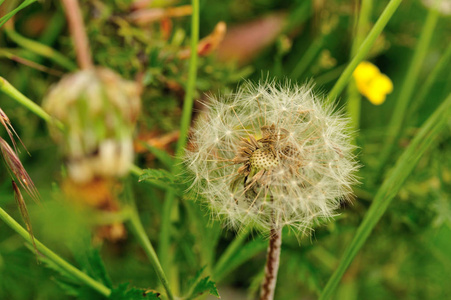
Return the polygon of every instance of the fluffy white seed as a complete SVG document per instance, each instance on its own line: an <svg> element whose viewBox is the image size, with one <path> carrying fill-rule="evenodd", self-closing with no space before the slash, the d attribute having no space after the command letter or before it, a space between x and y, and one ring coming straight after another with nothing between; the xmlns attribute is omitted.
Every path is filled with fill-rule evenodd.
<svg viewBox="0 0 451 300"><path fill-rule="evenodd" d="M266 81L255 84L249 83L240 88L236 94L219 98L211 98L205 104L208 108L206 112L200 115L194 127L191 142L194 148L186 152L185 161L193 180L191 188L201 200L209 203L213 216L226 221L228 226L237 227L252 225L265 233L274 227L289 226L304 233L317 218L328 218L332 216L342 200L350 197L352 184L356 182L354 174L358 167L352 154L353 148L347 120L339 114L333 112L333 106L323 104L322 99L313 94L311 85L298 86L289 83L281 84Z"/></svg>

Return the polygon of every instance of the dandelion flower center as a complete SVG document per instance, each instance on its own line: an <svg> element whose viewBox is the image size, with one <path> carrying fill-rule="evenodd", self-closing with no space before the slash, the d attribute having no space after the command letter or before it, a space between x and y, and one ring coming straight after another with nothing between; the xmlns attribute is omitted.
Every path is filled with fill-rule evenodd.
<svg viewBox="0 0 451 300"><path fill-rule="evenodd" d="M257 170L263 170L261 169L268 170L273 169L279 165L280 161L279 157L273 154L269 148L265 147L266 148L261 148L254 151L251 156L249 160L250 164L251 167L256 169Z"/></svg>

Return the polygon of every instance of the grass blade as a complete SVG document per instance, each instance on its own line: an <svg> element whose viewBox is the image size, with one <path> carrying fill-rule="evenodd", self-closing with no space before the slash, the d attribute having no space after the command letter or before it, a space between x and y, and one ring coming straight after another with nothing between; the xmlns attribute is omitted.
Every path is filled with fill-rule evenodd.
<svg viewBox="0 0 451 300"><path fill-rule="evenodd" d="M449 113L451 110L451 93L422 126L418 133L398 160L395 166L378 191L369 209L350 244L345 251L338 267L328 282L319 299L329 299L340 281L343 275L365 242L393 199L397 194L405 181L412 171L423 154L431 145L435 140L449 120Z"/></svg>
<svg viewBox="0 0 451 300"><path fill-rule="evenodd" d="M73 266L59 256L43 244L38 240L34 239L35 244L38 251L43 255L54 263L59 267L67 272L80 281L98 292L106 297L107 297L111 294L111 290L107 287ZM28 242L33 243L32 239L27 231L1 208L0 209L0 219L2 220L12 229Z"/></svg>
<svg viewBox="0 0 451 300"><path fill-rule="evenodd" d="M17 7L13 10L2 17L0 19L0 27L1 27L11 18L17 13L21 10L25 8L36 1L37 0L27 0L23 2ZM0 1L0 5L2 2L4 1Z"/></svg>
<svg viewBox="0 0 451 300"><path fill-rule="evenodd" d="M425 22L413 56L412 60L408 69L395 106L388 129L388 135L381 153L379 164L379 168L376 175L376 179L379 179L383 172L385 166L389 160L400 136L401 136L403 129L403 125L408 108L409 103L417 86L417 84L423 63L427 54L428 49L439 18L439 12L435 9L430 9L427 18Z"/></svg>
<svg viewBox="0 0 451 300"><path fill-rule="evenodd" d="M339 78L336 83L332 89L329 93L328 97L328 101L331 102L335 101L335 98L339 96L343 90L350 79L354 70L361 61L363 60L370 50L377 38L383 30L388 22L389 21L400 4L402 0L391 0L360 47L355 55Z"/></svg>

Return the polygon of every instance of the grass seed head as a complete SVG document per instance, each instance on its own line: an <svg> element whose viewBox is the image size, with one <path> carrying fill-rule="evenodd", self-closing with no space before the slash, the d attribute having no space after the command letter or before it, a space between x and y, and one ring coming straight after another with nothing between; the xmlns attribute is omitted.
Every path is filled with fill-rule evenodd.
<svg viewBox="0 0 451 300"><path fill-rule="evenodd" d="M25 169L16 153L3 138L0 137L0 150L5 163L7 167L10 172L12 178L16 178L20 185L21 185L34 201L39 202L40 197L38 191L35 186L33 182Z"/></svg>
<svg viewBox="0 0 451 300"><path fill-rule="evenodd" d="M342 200L350 197L352 184L356 182L355 173L358 167L353 155L352 139L346 118L333 112L333 107L323 104L322 99L313 94L311 85L298 86L288 82L281 84L265 81L258 84L245 84L236 94L227 96L221 99L211 98L206 104L208 111L199 117L194 127L191 141L193 148L186 152L185 162L192 175L192 190L208 203L214 216L226 221L232 227L251 225L264 232L268 232L275 227L289 226L301 232L306 231L317 218L328 218L334 215Z"/></svg>

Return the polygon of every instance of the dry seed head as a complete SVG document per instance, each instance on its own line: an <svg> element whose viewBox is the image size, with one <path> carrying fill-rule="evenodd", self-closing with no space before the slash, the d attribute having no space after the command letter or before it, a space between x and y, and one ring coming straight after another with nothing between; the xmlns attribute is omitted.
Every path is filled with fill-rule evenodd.
<svg viewBox="0 0 451 300"><path fill-rule="evenodd" d="M347 120L340 115L333 112L333 107L322 104L322 100L313 94L311 85L300 86L287 83L262 82L255 85L250 83L240 88L237 94L227 96L222 99L211 98L206 104L208 111L199 117L193 129L192 142L193 150L186 151L185 162L193 177L192 190L208 203L214 216L226 221L232 228L250 224L267 233L273 227L289 226L303 232L318 218L332 217L341 200L350 198L352 184L356 182L354 175L358 167L352 154L353 148Z"/></svg>
<svg viewBox="0 0 451 300"><path fill-rule="evenodd" d="M64 155L68 162L69 177L76 182L85 183L97 177L112 177L121 176L127 173L133 160L133 148L132 144L134 127L140 110L139 90L136 84L125 80L111 70L103 68L83 70L66 76L54 86L44 100L43 106L46 111L65 125L65 132L60 132L52 127L52 135L57 142L62 143Z"/></svg>
<svg viewBox="0 0 451 300"><path fill-rule="evenodd" d="M39 193L30 177L25 169L16 153L3 138L0 137L0 151L6 165L10 172L12 178L16 178L19 183L26 191L34 201L39 202Z"/></svg>

